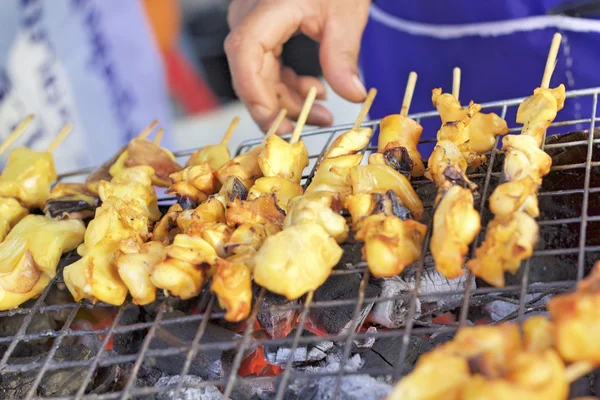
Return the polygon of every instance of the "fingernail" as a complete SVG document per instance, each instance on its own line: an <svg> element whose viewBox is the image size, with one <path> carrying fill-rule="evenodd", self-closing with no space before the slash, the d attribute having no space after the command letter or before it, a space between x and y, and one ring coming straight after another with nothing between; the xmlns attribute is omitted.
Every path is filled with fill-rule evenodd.
<svg viewBox="0 0 600 400"><path fill-rule="evenodd" d="M269 119L271 115L271 112L265 107L261 105L255 105L251 107L250 112L251 114L255 119L263 121Z"/></svg>
<svg viewBox="0 0 600 400"><path fill-rule="evenodd" d="M361 81L357 74L352 77L353 83L356 88L356 89L360 91L362 96L366 97L367 93L366 89L364 85Z"/></svg>

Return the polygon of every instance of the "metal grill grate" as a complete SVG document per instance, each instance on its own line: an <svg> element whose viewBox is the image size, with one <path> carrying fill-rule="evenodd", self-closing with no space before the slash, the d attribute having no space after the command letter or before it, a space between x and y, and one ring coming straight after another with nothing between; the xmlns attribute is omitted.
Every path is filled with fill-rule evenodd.
<svg viewBox="0 0 600 400"><path fill-rule="evenodd" d="M196 302L207 306L204 313L169 318L170 302L164 296L158 300L155 317L147 322L128 323L123 316L138 307L131 304L115 307L87 302L52 304L48 297L52 287L63 284L60 273L32 305L1 313L0 317L24 318L15 335L0 337L0 345L6 348L0 360L0 382L11 373L30 373L33 383L25 398L38 398L38 388L45 375L53 371L70 368L83 368L85 375L74 396L52 398L71 399L110 399L145 398L151 395L189 387L219 386L228 397L241 384L251 382L275 385L276 399L283 399L287 384L293 379L308 383L317 378L332 377L336 389L340 388L342 377L363 374L382 378L391 376L394 382L407 372L403 366L409 350L411 336L437 334L455 331L458 327L470 324L473 310L491 301L503 301L519 307L503 319L521 319L526 313L537 310L539 301L545 296L567 290L583 277L593 261L600 258L600 235L591 234L600 224L600 210L590 206L599 204L600 181L592 175L594 168L600 167L600 156L596 148L600 141L600 136L594 136L599 88L567 92L567 102L587 98L591 100L590 118L553 123L547 134L577 130L584 124L586 129L572 140L546 141L545 150L556 154L576 151L582 158L575 162L555 163L546 180L565 183L566 188L548 188L544 185L539 193L542 215L538 219L542 239L549 232L562 238L568 232L569 237L552 248L544 241L531 259L525 262L517 276L502 289L480 286L475 288L468 278L465 290L419 294L419 284L427 272L427 251L414 268L415 280L414 289L397 296L368 297L364 291L370 279L365 262L354 262L336 267L333 276L363 275L352 299L316 300L305 298L301 304L264 305L266 290L260 289L243 333L231 340L201 343L209 322L223 319L224 314L214 307L216 300L210 293L204 293ZM311 373L296 371L290 356L280 377L240 377L237 373L245 356L260 346L279 345L295 350L300 345L315 345L326 341L334 342L342 347L342 357L337 370ZM181 376L188 375L196 355L213 350L233 351L232 373L219 380L205 380L196 384L180 383L164 387L142 386L136 383L137 376L144 364L151 364L164 357L179 357L184 361ZM346 368L356 340L372 339L393 338L402 343L398 361L386 368L351 370ZM363 332L357 331L360 313L365 305L398 300L408 301L408 316L402 328ZM350 328L341 333L324 336L301 336L310 312L322 308L340 309L354 306ZM274 310L299 310L298 328L292 337L274 339L253 336L259 311ZM496 146L489 155L488 162L469 177L479 184L480 197L475 202L482 216L482 227L491 219L485 201L500 179L502 151ZM442 325L416 318L417 300L432 300L463 294L457 324ZM90 335L103 335L102 345L95 355L85 360L56 361L54 356L63 341ZM86 393L86 388L100 368L124 364L130 366L118 391L98 394ZM150 344L166 327L193 322L199 323L191 343L176 343L163 348L151 348ZM71 325L79 311L100 308L117 312L110 326L97 329L74 329ZM12 363L11 358L20 344L47 340L49 349L43 358L27 363ZM104 348L116 335L139 333L143 340L139 349L131 354L109 354ZM352 126L348 125L308 132L302 136L310 147L318 143L324 151L335 137ZM28 333L33 320L46 313L62 313L66 316L62 327L37 333ZM523 98L486 104L482 109L496 112L504 117L514 112ZM559 259L567 266L557 279L546 260ZM567 205L568 212L546 212L544 205L555 201ZM432 184L423 178L413 182L419 193L432 189ZM411 116L419 121L438 118L436 111ZM260 143L261 139L245 142L237 151L237 155ZM304 178L309 181L321 154L311 155L311 173ZM88 170L61 175L62 179L86 175ZM472 245L472 250L480 243L485 232L485 227ZM514 118L506 118L513 133L521 128L513 125ZM426 204L426 221L431 219L431 204ZM371 121L363 124L377 129L379 121ZM177 153L178 158L191 155L191 150ZM425 250L429 245L429 234L424 243ZM166 204L173 199L165 198L160 201Z"/></svg>

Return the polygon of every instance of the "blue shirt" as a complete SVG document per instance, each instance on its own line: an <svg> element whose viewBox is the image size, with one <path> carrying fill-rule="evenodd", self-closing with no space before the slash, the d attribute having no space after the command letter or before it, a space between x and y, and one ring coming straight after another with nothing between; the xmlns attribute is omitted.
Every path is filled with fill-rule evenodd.
<svg viewBox="0 0 600 400"><path fill-rule="evenodd" d="M540 84L553 33L561 32L563 39L550 87L562 84L569 90L600 86L600 74L597 67L600 63L600 20L548 15L547 10L563 2L559 0L490 0L477 2L468 0L374 0L363 39L360 60L367 87L377 87L378 94L370 114L373 119L399 112L409 71L418 72L418 80L410 112L432 111L431 90L438 87L450 92L452 81L452 69L457 65L462 71L460 98L464 105L470 100L480 103L529 96ZM568 99L558 116L557 121L591 117L591 99ZM433 119L424 121L423 139L434 138L440 123ZM515 126L514 110L505 117L510 126Z"/></svg>

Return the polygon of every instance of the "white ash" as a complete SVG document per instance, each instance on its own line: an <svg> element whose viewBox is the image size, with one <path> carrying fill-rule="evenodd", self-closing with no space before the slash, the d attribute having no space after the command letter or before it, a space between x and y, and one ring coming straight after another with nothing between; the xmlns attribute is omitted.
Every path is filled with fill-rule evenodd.
<svg viewBox="0 0 600 400"><path fill-rule="evenodd" d="M445 295L417 298L415 302L415 319L420 318L422 303L434 304L439 311L446 311L459 307L467 279L466 274L456 279L448 280L435 270L427 269L422 273L419 285L419 296L452 292L457 292L457 294ZM371 321L388 328L399 328L405 324L410 305L410 299L403 299L379 302L375 304L371 317ZM382 298L393 297L407 294L414 289L416 278L414 274L406 274L401 277L386 278L382 279ZM471 283L473 290L475 287L475 281L472 277Z"/></svg>
<svg viewBox="0 0 600 400"><path fill-rule="evenodd" d="M327 356L328 352L334 347L334 343L329 341L324 341L309 347L297 347L293 354L293 363L297 364L300 363L314 362L324 360ZM276 352L266 352L266 357L269 362L276 365L285 365L290 357L292 356L290 348L278 347Z"/></svg>
<svg viewBox="0 0 600 400"><path fill-rule="evenodd" d="M500 300L494 300L485 306L485 308L488 312L490 314L490 318L495 322L503 320L512 314L515 314L515 319L516 319L519 306L520 305ZM552 296L545 296L537 301L534 305L545 306L551 297ZM524 299L525 304L527 304L540 295L538 294L527 294Z"/></svg>
<svg viewBox="0 0 600 400"><path fill-rule="evenodd" d="M368 338L360 339L356 339L354 340L354 344L360 349L368 349L372 348L375 343L376 339L375 337L366 337ZM372 334L377 333L377 328L373 326L372 326L367 329L366 333Z"/></svg>
<svg viewBox="0 0 600 400"><path fill-rule="evenodd" d="M357 322L356 326L358 330L362 326L366 318L371 312L373 308L374 304L373 303L369 303L363 306L363 308L357 317L357 321L352 318L338 333L339 335L343 335L347 333L354 325Z"/></svg>
<svg viewBox="0 0 600 400"><path fill-rule="evenodd" d="M321 378L311 377L311 374L330 372L337 372L340 367L343 351L340 347L338 352L331 354L327 357L325 365L318 367L310 366L302 369L308 377L307 379L298 378L289 382L286 392L285 398L290 400L311 398L327 400L336 398L342 400L376 400L384 398L388 395L391 389L390 385L383 383L368 375L356 375L342 376L340 383L339 392L336 397L336 376L326 376ZM354 372L363 366L364 362L359 354L355 354L354 356L350 357L344 365L344 370L350 372Z"/></svg>
<svg viewBox="0 0 600 400"><path fill-rule="evenodd" d="M191 375L187 375L182 378L179 374L174 376L164 376L159 379L155 386L158 387L164 387L177 385L181 381L183 381L183 386L177 396L174 389L156 395L156 400L219 400L223 399L223 396L219 390L213 385L209 385L202 387L185 387L186 384L191 386L200 384L203 380L199 377Z"/></svg>

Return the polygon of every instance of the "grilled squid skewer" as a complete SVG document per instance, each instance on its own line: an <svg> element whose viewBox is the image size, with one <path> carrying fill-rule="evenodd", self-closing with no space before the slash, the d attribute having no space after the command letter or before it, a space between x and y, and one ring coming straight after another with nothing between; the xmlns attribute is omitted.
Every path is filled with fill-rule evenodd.
<svg viewBox="0 0 600 400"><path fill-rule="evenodd" d="M495 141L495 136L506 133L508 130L505 122L495 114L484 115L480 113L481 106L472 102L465 108L461 107L457 97L459 88L460 70L455 68L455 83L453 87L453 94L442 93L440 88L432 91L432 101L438 110L443 124L437 134L437 144L429 159L425 176L434 182L438 190L434 215L430 247L436 268L441 274L450 279L458 277L464 273L463 266L470 245L481 229L479 212L475 210L473 193L477 190L477 186L467 178L467 169L476 167L485 161L485 156L479 153L489 150ZM474 121L479 121L473 126Z"/></svg>
<svg viewBox="0 0 600 400"><path fill-rule="evenodd" d="M351 168L349 176L353 193L345 199L345 206L349 211L353 222L352 228L355 232L355 238L363 241L362 256L366 262L371 273L376 277L390 277L399 274L408 266L420 258L422 245L427 230L426 226L416 221L421 218L423 211L422 203L409 181L410 176L421 174L422 161L416 147L423 128L407 116L416 80L416 73L411 72L408 82L400 115L394 115L384 118L378 145L379 152L371 155L368 165L358 165Z"/></svg>
<svg viewBox="0 0 600 400"><path fill-rule="evenodd" d="M304 195L291 198L288 204L288 213L284 221L284 229L276 234L268 237L258 251L254 259L254 276L256 283L275 293L280 294L289 299L296 299L315 290L324 283L344 252L338 244L347 237L348 229L345 220L336 210L340 205L340 193L350 193L348 180L349 168L360 163L362 155L357 154L369 141L372 133L372 129L359 129L376 91L371 91L367 101L353 129L339 136L326 151L314 177ZM294 143L298 139L309 108L305 104L303 121L297 125L290 143Z"/></svg>
<svg viewBox="0 0 600 400"><path fill-rule="evenodd" d="M552 158L540 149L547 129L564 105L565 97L565 88L562 84L552 90L547 86L552 70L560 40L560 35L556 34L553 41L545 73L542 86L535 89L533 94L521 103L517 112L517 122L524 125L519 136L508 136L503 139L503 148L506 152L503 172L505 181L495 189L490 198L490 208L495 215L494 219L490 222L484 241L475 252L475 258L467 263L468 268L477 276L497 287L502 287L505 283L504 272L516 273L522 261L532 256L538 237L538 226L534 219L539 215L537 192L545 175L549 173L552 162Z"/></svg>

